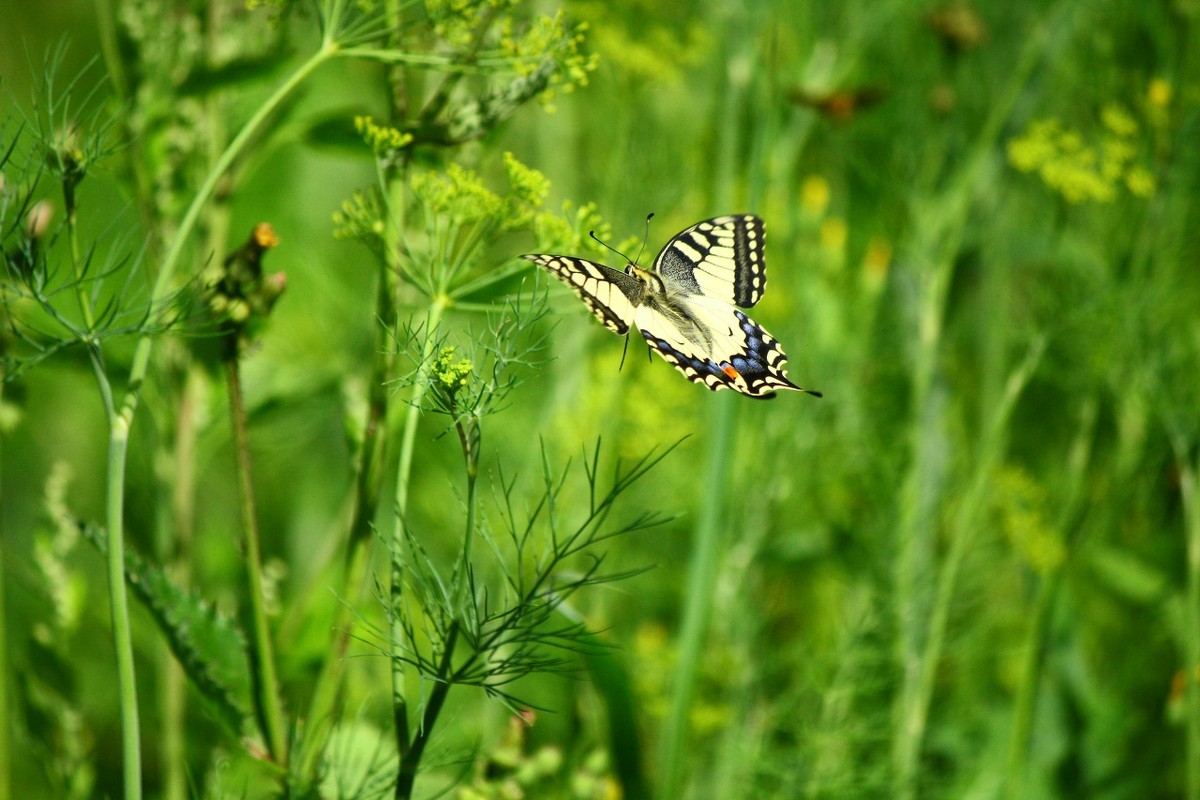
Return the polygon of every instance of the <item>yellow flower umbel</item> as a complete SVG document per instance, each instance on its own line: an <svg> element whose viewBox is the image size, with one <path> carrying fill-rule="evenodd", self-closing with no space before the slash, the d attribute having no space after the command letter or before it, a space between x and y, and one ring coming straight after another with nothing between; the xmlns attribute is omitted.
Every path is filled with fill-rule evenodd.
<svg viewBox="0 0 1200 800"><path fill-rule="evenodd" d="M451 409L455 404L455 400L459 391L467 387L475 365L468 359L456 359L457 348L453 346L445 346L440 351L434 363L431 373L435 390L441 394L446 401L446 406Z"/></svg>
<svg viewBox="0 0 1200 800"><path fill-rule="evenodd" d="M1146 197L1153 193L1156 184L1149 171L1137 162L1139 131L1138 122L1120 105L1110 104L1101 113L1102 133L1092 142L1082 132L1065 127L1059 120L1052 118L1033 121L1023 134L1009 141L1007 149L1008 160L1018 171L1034 173L1071 204L1090 202L1110 203L1116 200L1123 188L1137 197Z"/></svg>
<svg viewBox="0 0 1200 800"><path fill-rule="evenodd" d="M379 124L370 116L357 116L354 121L355 129L377 156L382 156L405 147L413 141L413 136L394 127Z"/></svg>

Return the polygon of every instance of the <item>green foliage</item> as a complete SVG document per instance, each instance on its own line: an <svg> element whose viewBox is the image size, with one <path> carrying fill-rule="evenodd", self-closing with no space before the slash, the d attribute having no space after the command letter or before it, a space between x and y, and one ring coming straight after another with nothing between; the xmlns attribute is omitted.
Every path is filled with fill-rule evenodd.
<svg viewBox="0 0 1200 800"><path fill-rule="evenodd" d="M1189 3L801 4L784 0L534 4L512 0L345 0L183 3L109 0L54 12L0 4L0 160L0 641L0 797L226 796L644 798L1200 798L1200 281L1198 13ZM790 354L789 374L827 399L752 405L702 390L601 329L568 291L544 284L519 254L546 251L612 261L587 232L637 256L651 210L644 265L669 234L709 215L751 211L766 219L768 289L754 313ZM240 390L212 384L204 352L233 332ZM267 270L239 244L263 222L279 233ZM246 518L258 522L261 557L247 555ZM230 419L230 390L245 411L245 427ZM116 546L98 558L79 534ZM264 630L242 623L255 599ZM125 586L141 601L120 612Z"/></svg>

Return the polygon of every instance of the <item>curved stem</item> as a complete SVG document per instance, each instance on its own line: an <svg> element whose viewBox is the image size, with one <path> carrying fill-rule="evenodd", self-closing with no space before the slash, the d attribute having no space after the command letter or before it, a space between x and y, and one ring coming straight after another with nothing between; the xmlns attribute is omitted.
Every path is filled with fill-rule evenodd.
<svg viewBox="0 0 1200 800"><path fill-rule="evenodd" d="M140 732L138 725L135 676L124 574L124 542L123 507L129 432L138 408L143 383L147 375L154 342L153 334L146 332L137 341L124 397L118 411L111 396L110 386L94 353L93 362L109 413L110 435L105 486L106 520L109 535L108 574L122 718L123 768L126 800L139 800L141 796ZM303 64L252 116L222 154L193 199L178 228L156 278L151 295L151 308L162 306L172 286L175 272L201 211L214 192L219 181L252 140L267 119L316 68L337 53L337 47L328 40L322 48Z"/></svg>
<svg viewBox="0 0 1200 800"><path fill-rule="evenodd" d="M106 489L106 524L109 531L106 563L113 637L116 660L121 727L124 796L126 800L138 800L142 797L140 737L136 680L127 591L124 573L123 515L125 472L131 419L114 411L109 383L99 362L99 354L93 351L92 362L105 402L110 425Z"/></svg>

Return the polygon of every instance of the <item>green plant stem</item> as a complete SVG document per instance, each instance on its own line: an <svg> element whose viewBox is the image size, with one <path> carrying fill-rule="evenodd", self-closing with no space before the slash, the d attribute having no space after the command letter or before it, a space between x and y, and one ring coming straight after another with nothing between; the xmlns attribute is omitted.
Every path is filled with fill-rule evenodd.
<svg viewBox="0 0 1200 800"><path fill-rule="evenodd" d="M438 295L431 304L426 319L425 335L417 375L405 421L398 458L395 489L393 496L394 518L390 540L391 554L390 582L391 630L393 653L391 673L393 700L393 718L398 752L403 764L410 741L404 662L398 657L407 647L405 633L400 618L403 603L408 499L415 439L421 416L421 408L428 385L428 378L433 358L436 336L447 300L443 295ZM401 777L398 776L397 789L399 794Z"/></svg>
<svg viewBox="0 0 1200 800"><path fill-rule="evenodd" d="M251 619L253 664L256 709L270 753L277 764L287 764L287 737L279 696L274 651L264 601L261 559L261 548L254 497L247 428L247 422L240 378L239 359L235 353L226 362L232 427L237 464Z"/></svg>
<svg viewBox="0 0 1200 800"><path fill-rule="evenodd" d="M439 715L453 682L453 656L459 632L459 626L456 618L451 623L438 669L435 684L425 708L420 726L401 754L395 790L396 800L408 800L412 795L421 759L434 730ZM467 482L466 517L462 555L451 582L452 600L451 612L457 615L463 611L471 547L475 532L477 497L476 493L479 449L478 427L473 420L465 426L461 420L455 423L464 456ZM472 663L470 658L464 668Z"/></svg>
<svg viewBox="0 0 1200 800"><path fill-rule="evenodd" d="M74 273L74 283L75 293L83 318L85 328L90 334L94 328L94 314L86 287L83 258L79 242L78 219L78 210L75 200L75 190L77 178L68 175L63 182L64 202L67 223L68 239Z"/></svg>
<svg viewBox="0 0 1200 800"><path fill-rule="evenodd" d="M109 535L108 574L122 723L123 770L126 800L138 800L141 796L141 762L134 664L123 569L124 557L123 505L129 434L139 405L143 384L147 376L155 337L148 331L140 336L135 347L126 390L119 411L112 402L111 391L97 352L93 351L92 361L102 393L106 395L110 430L105 488L107 526ZM277 108L315 69L338 52L331 40L327 40L319 51L304 63L251 117L222 154L193 199L178 228L156 277L150 300L152 308L163 309L186 244L204 206L212 195L219 181Z"/></svg>
<svg viewBox="0 0 1200 800"><path fill-rule="evenodd" d="M175 430L169 457L173 466L169 483L170 496L165 505L171 510L163 523L160 538L160 553L175 578L182 584L190 583L195 517L195 459L197 428L196 410L201 386L201 367L190 361L182 372L175 418ZM185 800L188 796L187 731L187 675L168 647L163 647L160 660L162 716L162 750L163 800Z"/></svg>
<svg viewBox="0 0 1200 800"><path fill-rule="evenodd" d="M419 764L452 684L450 680L441 680L436 683L425 706L420 725L411 742L401 754L394 797L398 800L409 800L412 796ZM438 676L449 676L452 668L452 659L458 635L458 623L452 621L438 670Z"/></svg>
<svg viewBox="0 0 1200 800"><path fill-rule="evenodd" d="M106 481L106 524L110 532L106 562L114 647L115 649L121 724L123 788L125 800L138 800L142 797L140 735L136 679L127 591L124 575L125 558L123 532L124 490L131 417L117 411L98 348L92 345L88 350L110 426Z"/></svg>
<svg viewBox="0 0 1200 800"><path fill-rule="evenodd" d="M452 593L452 607L455 614L460 613L464 606L465 594L467 590L467 575L471 560L471 553L476 529L478 464L481 436L477 419L472 418L465 425L462 420L456 420L456 427L464 457L464 464L466 472L466 521L460 559L456 565L451 581Z"/></svg>
<svg viewBox="0 0 1200 800"><path fill-rule="evenodd" d="M679 654L669 713L665 724L660 761L661 779L656 795L664 800L672 800L681 796L690 714L712 610L712 596L722 549L720 540L725 520L726 497L724 480L735 421L736 399L731 392L713 397L713 419L708 431L707 471L704 484L707 490L696 525L692 556L688 569L688 579L679 646Z"/></svg>

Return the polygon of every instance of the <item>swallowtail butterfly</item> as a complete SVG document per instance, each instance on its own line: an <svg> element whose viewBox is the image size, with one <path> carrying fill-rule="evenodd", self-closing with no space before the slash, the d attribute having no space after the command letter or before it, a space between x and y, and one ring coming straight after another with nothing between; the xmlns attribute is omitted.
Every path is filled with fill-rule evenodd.
<svg viewBox="0 0 1200 800"><path fill-rule="evenodd" d="M570 286L608 329L621 336L636 328L655 351L690 380L716 390L728 388L751 397L766 398L783 388L821 395L790 383L782 367L787 359L774 337L739 309L752 307L761 299L766 283L763 253L764 225L759 216L733 215L702 220L674 236L659 253L651 271L629 262L623 271L583 259L558 255L523 255Z"/></svg>

